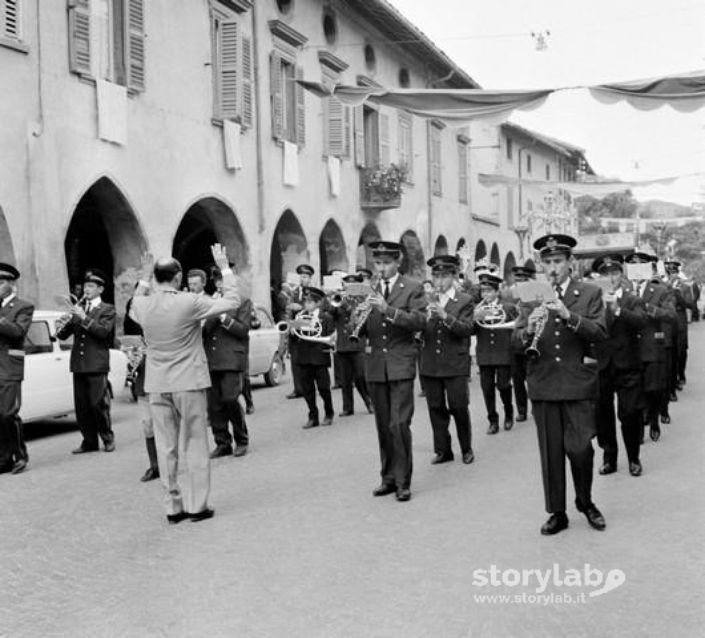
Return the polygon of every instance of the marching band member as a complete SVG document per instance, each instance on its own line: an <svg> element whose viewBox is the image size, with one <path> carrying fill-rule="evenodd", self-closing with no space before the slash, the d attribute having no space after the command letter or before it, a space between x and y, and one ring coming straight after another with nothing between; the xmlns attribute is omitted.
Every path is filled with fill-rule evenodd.
<svg viewBox="0 0 705 638"><path fill-rule="evenodd" d="M668 287L672 290L677 320L677 328L674 332L674 344L671 387L675 390L681 391L685 383L685 369L687 364L688 346L688 326L687 309L693 305L693 296L691 288L684 281L680 271L681 263L675 260L664 261Z"/></svg>
<svg viewBox="0 0 705 638"><path fill-rule="evenodd" d="M603 451L603 463L599 470L600 475L607 475L617 471L618 450L614 404L615 393L617 396L618 412L624 444L628 459L630 475L641 476L642 468L639 458L640 438L642 430L642 408L643 398L641 378L642 363L639 351L640 331L646 327L647 317L643 300L628 290L623 279L623 259L621 255L610 255L595 259L591 270L610 279L612 291L603 295L606 308L607 340L595 344L595 354L598 360L599 380L599 399L597 407L597 440Z"/></svg>
<svg viewBox="0 0 705 638"><path fill-rule="evenodd" d="M370 415L373 411L365 374L364 350L365 342L359 339L355 341L350 339L352 328L350 323L351 309L347 300L344 297L342 303L336 307L329 303L329 311L334 323L336 335L336 350L340 372L340 378L342 393L342 411L339 416L346 417L354 414L354 401L353 384L363 401L367 410ZM362 283L362 275L348 275L342 278L344 283Z"/></svg>
<svg viewBox="0 0 705 638"><path fill-rule="evenodd" d="M316 387L324 405L324 418L321 425L328 426L332 425L334 414L331 393L331 384L329 369L331 364L330 349L328 345L298 338L290 332L291 339L295 344L292 357L292 364L299 366L301 388L308 407L308 420L302 429L309 429L320 425L318 408L316 402ZM325 293L317 287L307 286L302 289L303 301L303 309L295 316L294 320L309 319L313 322L320 322L322 330L320 336L324 337L333 334L333 322L328 313L322 311L322 303L325 297Z"/></svg>
<svg viewBox="0 0 705 638"><path fill-rule="evenodd" d="M25 470L29 460L24 439L22 423L19 413L21 405L21 386L24 376L24 339L30 327L34 310L34 305L16 296L15 283L20 276L19 271L12 265L0 262L0 473L10 472L16 474Z"/></svg>
<svg viewBox="0 0 705 638"><path fill-rule="evenodd" d="M526 371L527 361L523 346L512 340L512 382L517 410L516 422L523 422L527 420L528 406L528 397L526 383ZM529 266L514 266L512 269L515 284L524 282L535 279L536 273L535 269ZM514 296L515 302L517 305L521 302Z"/></svg>
<svg viewBox="0 0 705 638"><path fill-rule="evenodd" d="M454 419L463 462L467 464L472 463L474 456L471 444L471 426L469 410L470 337L472 330L473 301L470 296L457 290L454 283L460 264L459 257L450 255L441 255L431 259L426 263L431 267L434 288L437 299L430 302L427 308L427 319L423 337L420 371L425 389L430 421L433 429L434 451L433 465L454 460L449 432L450 416Z"/></svg>
<svg viewBox="0 0 705 638"><path fill-rule="evenodd" d="M74 400L77 420L83 438L80 446L72 451L73 455L99 450L99 435L107 452L113 452L115 447L110 414L110 395L108 385L108 374L110 367L109 351L113 343L115 327L115 306L103 302L101 298L107 279L101 271L95 269L86 271L84 278L83 291L85 302L72 308L70 318L57 332L57 337L62 340L74 336L69 367L73 375Z"/></svg>
<svg viewBox="0 0 705 638"><path fill-rule="evenodd" d="M544 235L533 244L539 252L547 279L554 289L556 298L544 302L526 317L522 316L517 322L516 331L531 353L527 373L529 395L537 428L546 510L551 515L541 529L543 535L555 534L567 528L565 466L565 455L569 458L576 495L576 508L585 515L590 525L597 530L606 529L605 519L592 501L591 493L594 455L591 441L596 433L594 406L598 390L598 372L594 360L589 356L591 344L606 339L605 312L600 289L593 285L576 281L571 277L572 253L576 240L568 235Z"/></svg>
<svg viewBox="0 0 705 638"><path fill-rule="evenodd" d="M502 281L500 277L489 272L483 272L479 278L481 301L474 309L474 320L472 332L476 337L476 357L480 372L481 387L489 421L488 434L496 434L499 430L499 418L496 408L496 390L499 391L504 411L504 430L511 430L514 424L513 415L511 376L512 352L512 330L505 328L493 328L483 322L499 309L503 312L506 321L514 320L517 315L516 305L499 300L499 286Z"/></svg>
<svg viewBox="0 0 705 638"><path fill-rule="evenodd" d="M399 273L403 248L399 243L379 240L370 243L376 271L381 278L377 292L369 301L371 310L363 327L363 331L369 339L366 361L367 378L374 409L381 460L381 484L373 492L374 497L395 493L398 501L405 502L411 498L412 450L411 422L414 409L413 383L415 375L417 347L414 340L414 333L424 329L426 302L421 283Z"/></svg>
<svg viewBox="0 0 705 638"><path fill-rule="evenodd" d="M289 301L286 307L286 316L287 320L293 318L297 313L302 311L304 306L304 289L311 285L311 280L315 272L314 268L307 264L301 264L296 267L296 272L299 276L300 281L298 286L291 292ZM297 358L295 353L298 343L290 334L289 339L289 351L291 359L291 372L294 389L292 393L286 395L286 399L295 399L303 396L303 389L300 376L301 372L295 362Z"/></svg>

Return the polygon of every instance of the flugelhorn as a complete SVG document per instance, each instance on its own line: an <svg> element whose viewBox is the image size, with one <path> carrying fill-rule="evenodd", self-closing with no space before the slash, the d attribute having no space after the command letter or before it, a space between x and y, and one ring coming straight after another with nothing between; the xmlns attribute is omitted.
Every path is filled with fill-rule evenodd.
<svg viewBox="0 0 705 638"><path fill-rule="evenodd" d="M515 326L515 320L507 321L507 316L502 303L495 301L489 302L484 299L475 307L475 316L479 310L483 312L481 317L474 316L474 321L481 327L489 329L513 329Z"/></svg>

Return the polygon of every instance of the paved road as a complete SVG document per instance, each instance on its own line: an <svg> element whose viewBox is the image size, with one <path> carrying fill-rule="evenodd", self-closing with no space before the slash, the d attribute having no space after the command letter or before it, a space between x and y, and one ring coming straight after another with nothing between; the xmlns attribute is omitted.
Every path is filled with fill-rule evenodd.
<svg viewBox="0 0 705 638"><path fill-rule="evenodd" d="M623 636L702 636L705 511L702 494L705 324L694 324L688 386L672 409L673 425L665 427L661 442L643 447L644 476L631 478L622 457L619 474L595 479L594 499L607 518L608 528L603 534L589 528L584 518L571 508L569 531L547 539L537 533L544 517L535 429L531 421L493 437L487 436L477 377L471 382L476 463L431 466L432 444L424 399L417 399L414 433L415 470L411 502L370 496L379 479L376 435L372 418L366 414L336 421L333 427L303 431L305 404L283 398L289 387L255 389L256 414L250 418L252 453L241 459L219 459L214 463L212 503L218 512L213 521L168 526L163 516L161 485L137 481L147 464L134 406L123 401L115 406L116 453L73 456L68 452L80 441L77 432L65 429L30 441L31 470L24 475L0 477L0 637L152 637L366 637ZM537 598L537 574L522 575L522 570L553 570L566 584L548 583ZM620 571L625 575L622 585L595 598L587 596L609 572L611 581L620 582ZM495 566L498 586L483 586L482 572ZM510 602L479 600L488 593L512 596ZM591 584L578 581L586 569L592 569Z"/></svg>

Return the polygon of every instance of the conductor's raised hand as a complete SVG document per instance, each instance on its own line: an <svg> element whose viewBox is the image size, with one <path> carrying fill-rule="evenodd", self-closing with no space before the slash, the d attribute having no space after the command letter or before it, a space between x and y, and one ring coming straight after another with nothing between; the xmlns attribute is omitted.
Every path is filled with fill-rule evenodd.
<svg viewBox="0 0 705 638"><path fill-rule="evenodd" d="M229 268L229 264L226 251L226 247L221 244L217 243L211 246L211 252L215 263L218 268L222 271Z"/></svg>

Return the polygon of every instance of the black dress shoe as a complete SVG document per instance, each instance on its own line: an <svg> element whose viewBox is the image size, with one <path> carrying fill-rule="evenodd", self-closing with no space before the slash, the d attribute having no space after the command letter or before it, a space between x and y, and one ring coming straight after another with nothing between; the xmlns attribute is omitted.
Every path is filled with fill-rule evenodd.
<svg viewBox="0 0 705 638"><path fill-rule="evenodd" d="M250 406L247 406L245 411L247 415L250 415L255 413L255 407L252 405L248 405Z"/></svg>
<svg viewBox="0 0 705 638"><path fill-rule="evenodd" d="M515 420L517 423L524 422L527 420L527 416L526 412L522 412L520 411L517 416Z"/></svg>
<svg viewBox="0 0 705 638"><path fill-rule="evenodd" d="M154 480L159 478L160 474L158 468L152 467L148 468L140 479L141 482L146 482Z"/></svg>
<svg viewBox="0 0 705 638"><path fill-rule="evenodd" d="M206 507L205 509L200 512L193 514L188 514L188 516L192 522L199 522L213 517L215 513L214 509Z"/></svg>
<svg viewBox="0 0 705 638"><path fill-rule="evenodd" d="M14 464L10 470L12 474L17 474L22 473L26 469L28 465L28 461L24 459L18 459Z"/></svg>
<svg viewBox="0 0 705 638"><path fill-rule="evenodd" d="M499 432L499 426L497 421L491 421L486 434L493 435Z"/></svg>
<svg viewBox="0 0 705 638"><path fill-rule="evenodd" d="M512 416L507 416L509 417L505 417L504 426L504 430L508 431L512 429L514 424L514 420Z"/></svg>
<svg viewBox="0 0 705 638"><path fill-rule="evenodd" d="M669 414L662 414L660 418L661 424L669 424L671 423L671 419Z"/></svg>
<svg viewBox="0 0 705 638"><path fill-rule="evenodd" d="M462 460L464 464L471 464L474 460L474 454L472 450L469 450L463 454Z"/></svg>
<svg viewBox="0 0 705 638"><path fill-rule="evenodd" d="M344 411L340 413L339 412L339 417L344 417L351 416L355 413L352 411Z"/></svg>
<svg viewBox="0 0 705 638"><path fill-rule="evenodd" d="M440 464L450 462L454 460L454 455L451 453L447 454L436 454L432 460L430 464Z"/></svg>
<svg viewBox="0 0 705 638"><path fill-rule="evenodd" d="M660 438L661 434L660 427L657 425L652 424L650 428L649 435L650 437L653 442L657 442Z"/></svg>
<svg viewBox="0 0 705 638"><path fill-rule="evenodd" d="M638 462L634 462L636 463L630 463L629 466L629 471L631 475L632 476L637 477L641 475L643 470L642 465Z"/></svg>
<svg viewBox="0 0 705 638"><path fill-rule="evenodd" d="M411 493L409 489L405 488L399 488L396 492L396 500L401 502L405 502L411 500Z"/></svg>
<svg viewBox="0 0 705 638"><path fill-rule="evenodd" d="M606 475L614 473L617 471L617 464L609 462L604 462L599 469L599 475Z"/></svg>
<svg viewBox="0 0 705 638"><path fill-rule="evenodd" d="M109 441L109 442L104 443L104 451L109 453L115 451L115 445L113 441Z"/></svg>
<svg viewBox="0 0 705 638"><path fill-rule="evenodd" d="M675 391L674 391L670 393L669 400L671 402L676 402L679 400Z"/></svg>
<svg viewBox="0 0 705 638"><path fill-rule="evenodd" d="M98 451L98 448L91 448L85 447L82 445L77 448L71 451L72 454L82 454L87 453L94 452Z"/></svg>
<svg viewBox="0 0 705 638"><path fill-rule="evenodd" d="M331 415L327 415L329 416L325 416L321 424L321 425L326 426L331 426L333 422L333 416Z"/></svg>
<svg viewBox="0 0 705 638"><path fill-rule="evenodd" d="M603 516L593 503L586 506L576 500L576 509L585 515L588 522L595 530L603 531L606 527L606 523Z"/></svg>
<svg viewBox="0 0 705 638"><path fill-rule="evenodd" d="M287 395L286 396L287 399L293 399L300 398L304 395L302 395L294 392Z"/></svg>
<svg viewBox="0 0 705 638"><path fill-rule="evenodd" d="M318 420L309 419L306 424L301 428L304 429L309 429L320 426Z"/></svg>
<svg viewBox="0 0 705 638"><path fill-rule="evenodd" d="M229 456L233 454L233 450L231 445L218 444L210 454L210 458L213 459L221 457Z"/></svg>
<svg viewBox="0 0 705 638"><path fill-rule="evenodd" d="M177 524L186 519L189 518L189 514L184 511L182 511L175 514L167 515L167 519L170 524Z"/></svg>
<svg viewBox="0 0 705 638"><path fill-rule="evenodd" d="M542 535L554 535L567 528L569 524L569 520L565 512L558 512L550 515L549 519L544 523L540 530Z"/></svg>
<svg viewBox="0 0 705 638"><path fill-rule="evenodd" d="M372 491L374 497L385 496L396 492L398 490L394 484L387 484L383 483Z"/></svg>
<svg viewBox="0 0 705 638"><path fill-rule="evenodd" d="M374 414L374 410L373 406L371 402L366 402L366 407L368 414Z"/></svg>
<svg viewBox="0 0 705 638"><path fill-rule="evenodd" d="M234 458L235 457L240 457L245 456L248 452L248 446L246 445L237 445L233 453Z"/></svg>

